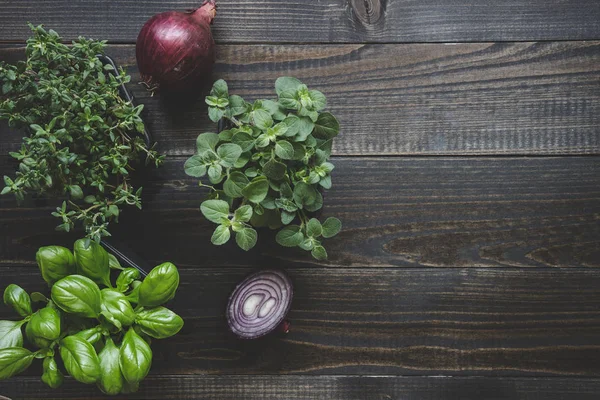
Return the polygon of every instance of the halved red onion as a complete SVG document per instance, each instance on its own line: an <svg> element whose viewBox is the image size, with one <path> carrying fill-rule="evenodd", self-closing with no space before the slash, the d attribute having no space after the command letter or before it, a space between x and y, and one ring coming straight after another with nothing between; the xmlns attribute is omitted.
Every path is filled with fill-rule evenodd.
<svg viewBox="0 0 600 400"><path fill-rule="evenodd" d="M291 305L293 294L293 286L289 277L281 271L273 270L265 270L250 275L237 285L230 297L227 309L227 318L231 331L239 337L245 339L254 339L265 335L275 330L283 323L288 326L284 321Z"/></svg>

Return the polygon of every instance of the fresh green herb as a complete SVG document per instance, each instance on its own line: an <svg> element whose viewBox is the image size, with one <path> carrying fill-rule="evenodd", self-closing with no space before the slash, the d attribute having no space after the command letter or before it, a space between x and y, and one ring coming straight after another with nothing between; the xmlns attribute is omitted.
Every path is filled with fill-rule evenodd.
<svg viewBox="0 0 600 400"><path fill-rule="evenodd" d="M75 255L68 249L58 246L40 247L36 258L44 280L51 286L50 299L37 291L30 295L18 285L11 284L4 290L4 303L11 307L23 318L18 321L0 320L0 381L26 370L35 358L43 359L42 381L52 388L58 388L65 378L58 365L63 365L67 373L80 382L97 385L104 393L111 395L135 392L151 367L152 353L149 343L151 338L162 339L175 335L183 326L183 318L161 305L174 297L179 281L178 269L171 263L164 263L154 268L144 280L140 281L139 270L114 265L113 269L120 270L114 289L108 274L108 255L102 247L83 238L74 244ZM59 357L62 363L56 363Z"/></svg>
<svg viewBox="0 0 600 400"><path fill-rule="evenodd" d="M333 138L339 134L339 123L331 113L321 111L326 107L326 98L321 92L309 89L299 80L289 77L280 77L275 84L278 100L257 100L253 103L248 103L238 96L229 94L227 83L222 80L215 82L210 95L206 97L210 119L215 122L225 119L232 128L218 133L203 133L197 137L197 153L186 161L184 168L188 175L198 178L208 177L209 183L200 182L200 186L210 189L209 199L202 202L200 209L206 218L217 225L211 239L213 244L221 245L229 241L233 233L236 242L244 251L253 248L257 241L256 227L282 228L275 237L279 244L288 247L299 247L311 252L316 259L327 259L327 254L322 244L322 238L331 238L341 230L341 222L336 218L329 218L322 224L313 214L324 206L321 190L330 188L333 165L329 161Z"/></svg>
<svg viewBox="0 0 600 400"><path fill-rule="evenodd" d="M30 25L34 35L27 41L26 54L28 60L12 65L0 61L0 119L7 120L11 127L23 129L28 132L19 151L10 153L20 164L15 178L4 176L5 187L0 194L13 193L19 202L30 192L67 198L52 214L61 220L56 230L71 231L77 222L82 222L89 237L97 241L103 236L109 235L107 228L110 221L118 219L121 207L127 205L141 208L141 189L131 185L130 176L134 163L142 158L159 166L164 159L153 149L147 147L140 134L144 132L144 125L140 115L143 105L135 106L119 97L119 86L131 79L122 69L108 73L113 67L103 65L96 55L103 53L106 42L79 38L70 46L64 45L56 32Z"/></svg>

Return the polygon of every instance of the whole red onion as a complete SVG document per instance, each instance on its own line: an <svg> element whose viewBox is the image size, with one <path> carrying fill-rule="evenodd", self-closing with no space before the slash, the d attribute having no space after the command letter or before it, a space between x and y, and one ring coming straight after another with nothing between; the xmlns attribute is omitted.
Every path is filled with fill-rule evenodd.
<svg viewBox="0 0 600 400"><path fill-rule="evenodd" d="M237 285L230 297L227 309L227 319L231 330L234 334L243 339L254 339L265 335L278 329L286 334L290 323L284 320L290 308L293 295L293 286L289 277L281 271L273 270L264 270L250 275Z"/></svg>
<svg viewBox="0 0 600 400"><path fill-rule="evenodd" d="M216 14L216 5L214 0L206 0L200 8L190 12L178 12L174 11L161 13L156 15L146 22L139 34L136 45L136 57L138 66L142 79L150 90L154 91L158 89L168 92L183 92L197 89L204 82L209 81L215 59L215 46L211 31L210 26Z"/></svg>

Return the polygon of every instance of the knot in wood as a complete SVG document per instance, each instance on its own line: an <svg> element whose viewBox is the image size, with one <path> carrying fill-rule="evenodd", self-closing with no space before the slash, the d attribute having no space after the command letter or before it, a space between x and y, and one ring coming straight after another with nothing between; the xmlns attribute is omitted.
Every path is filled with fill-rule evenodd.
<svg viewBox="0 0 600 400"><path fill-rule="evenodd" d="M382 4L382 0L350 0L352 8L356 16L361 23L366 26L370 26L374 25L381 19L383 12L384 8Z"/></svg>

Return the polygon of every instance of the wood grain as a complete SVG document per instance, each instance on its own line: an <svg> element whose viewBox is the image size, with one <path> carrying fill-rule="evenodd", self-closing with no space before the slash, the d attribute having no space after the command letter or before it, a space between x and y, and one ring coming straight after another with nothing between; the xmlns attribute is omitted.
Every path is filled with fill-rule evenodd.
<svg viewBox="0 0 600 400"><path fill-rule="evenodd" d="M181 281L178 293L169 307L185 318L185 325L180 334L167 340L154 342L153 374L364 374L527 376L566 375L600 377L600 271L593 269L541 269L525 272L521 269L416 268L412 269L285 268L294 282L294 300L288 317L292 325L290 334L253 341L239 340L228 333L224 312L229 293L244 276L259 267L288 267L283 263L240 268L180 268ZM19 265L12 267L0 267L3 284L13 282L31 291L45 289L36 265ZM0 309L0 319L11 315L4 304Z"/></svg>
<svg viewBox="0 0 600 400"><path fill-rule="evenodd" d="M397 45L243 46L219 46L215 78L225 78L232 92L250 99L274 97L274 80L281 75L296 76L327 95L330 111L340 119L342 131L333 148L336 155L366 155L583 154L600 154L600 42L537 43ZM164 153L186 155L193 151L195 138L199 132L215 131L215 124L209 121L203 97L195 101L169 102L159 96L151 97L141 85L130 84L135 96L146 106L145 119ZM112 46L106 51L133 74L133 82L139 82L133 46ZM8 133L4 123L0 129L0 154L19 147L20 133ZM0 51L0 60L12 61L25 55L22 49L9 48Z"/></svg>
<svg viewBox="0 0 600 400"><path fill-rule="evenodd" d="M341 43L372 42L425 42L559 40L581 40L600 39L600 6L596 0L533 0L525 1L511 0L497 1L485 0L474 2L466 0L446 1L433 0L411 1L371 0L312 0L292 1L270 0L219 0L217 17L212 28L216 39L220 43L291 42ZM10 1L5 0L0 8L0 39L7 41L23 41L28 35L27 22L46 24L68 38L86 35L117 42L134 42L145 21L155 14L164 11L193 9L202 4L200 0L172 0L168 1L140 0L103 0L69 1L65 0L45 1L28 0Z"/></svg>
<svg viewBox="0 0 600 400"><path fill-rule="evenodd" d="M358 267L415 266L447 267L510 267L577 266L600 267L600 157L558 157L554 158L334 158L336 168L333 172L333 188L325 193L325 206L321 217L337 216L343 221L343 231L336 237L325 242L331 261L321 265ZM112 226L112 233L154 264L169 259L182 266L238 266L279 265L310 266L318 263L300 249L284 249L276 245L272 231L260 231L258 247L246 254L232 243L220 247L209 244L214 224L206 221L198 209L206 191L197 187L197 181L186 176L181 169L186 158L170 157L163 168L145 170L138 180L144 183L144 211L129 209L122 212L120 223ZM1 196L0 202L0 264L31 262L38 247L60 241L72 242L73 236L58 235L53 231L57 221L49 214L59 201L32 200L18 209L11 196ZM16 165L5 156L0 161L0 175L11 174Z"/></svg>
<svg viewBox="0 0 600 400"><path fill-rule="evenodd" d="M118 397L132 399L146 399L247 400L388 400L395 399L450 400L454 399L469 400L511 400L517 398L525 400L595 400L600 389L600 381L596 379L533 378L433 377L360 376L202 376L198 375L174 376L155 375L144 380L139 392L133 395ZM0 392L14 399L32 400L37 399L57 400L68 399L106 399L92 386L86 386L70 380L60 389L50 391L36 378L14 378L4 383Z"/></svg>

